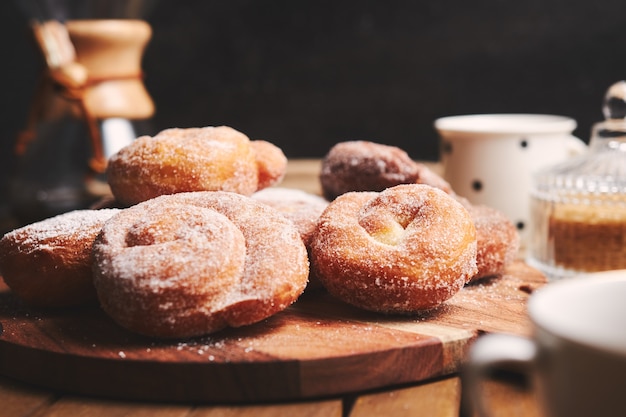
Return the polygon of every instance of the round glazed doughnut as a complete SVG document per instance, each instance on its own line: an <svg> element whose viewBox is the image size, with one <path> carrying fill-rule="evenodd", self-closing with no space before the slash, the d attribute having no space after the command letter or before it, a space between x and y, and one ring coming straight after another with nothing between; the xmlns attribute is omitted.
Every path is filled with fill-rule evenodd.
<svg viewBox="0 0 626 417"><path fill-rule="evenodd" d="M329 202L320 196L296 189L277 187L272 187L260 191L252 195L252 198L274 208L294 223L301 236L304 243L308 248L312 236L317 228L317 223L320 216L327 206Z"/></svg>
<svg viewBox="0 0 626 417"><path fill-rule="evenodd" d="M284 309L297 299L306 286L308 274L307 252L294 225L273 209L248 197L228 192L194 192L162 196L124 210L106 222L94 245L94 282L102 308L120 325L137 333L159 338L184 338L212 333L229 326L238 327L258 322Z"/></svg>
<svg viewBox="0 0 626 417"><path fill-rule="evenodd" d="M277 154L283 152L276 148L257 144L253 146L247 136L227 126L177 129L167 129L152 137L145 136L138 138L109 159L107 169L107 179L113 195L122 206L129 206L161 195L195 191L229 191L249 196L260 188L259 169L262 169L262 186L283 177L276 173L285 168L272 166L273 161L280 159ZM257 161L255 148L264 149L262 154Z"/></svg>
<svg viewBox="0 0 626 417"><path fill-rule="evenodd" d="M66 307L86 304L97 301L92 281L92 245L104 222L119 211L115 209L77 210L46 219L14 230L4 235L0 242L0 270L5 282L18 298L31 305L39 307Z"/></svg>
<svg viewBox="0 0 626 417"><path fill-rule="evenodd" d="M507 266L517 258L520 246L520 238L517 229L510 219L501 212L488 206L480 205L474 205L463 199L459 199L469 212L476 228L477 238L477 265L478 271L470 281L476 281L482 278L490 277L500 275L504 273Z"/></svg>
<svg viewBox="0 0 626 417"><path fill-rule="evenodd" d="M331 202L320 218L318 229L311 242L311 265L315 274L329 292L336 297L357 307L383 313L411 313L436 307L457 293L476 273L476 239L475 228L467 210L453 198L442 191L428 185L412 184L392 187L380 192L352 192L344 194Z"/></svg>
<svg viewBox="0 0 626 417"><path fill-rule="evenodd" d="M261 140L255 140L250 142L256 158L258 173L258 185L257 189L261 190L281 182L286 173L287 167L287 159L281 149L269 142Z"/></svg>
<svg viewBox="0 0 626 417"><path fill-rule="evenodd" d="M425 166L412 160L405 151L396 147L365 141L348 141L335 144L323 159L320 177L324 197L331 200L344 193L354 191L374 191L379 192L385 189L396 185L417 183L430 185L451 193L450 185L444 180Z"/></svg>

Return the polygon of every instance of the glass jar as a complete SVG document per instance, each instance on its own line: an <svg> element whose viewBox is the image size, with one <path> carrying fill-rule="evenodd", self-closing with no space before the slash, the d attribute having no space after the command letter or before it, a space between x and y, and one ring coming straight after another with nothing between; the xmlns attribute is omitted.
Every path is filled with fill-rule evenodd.
<svg viewBox="0 0 626 417"><path fill-rule="evenodd" d="M626 81L620 81L609 88L605 97L604 110L606 121L594 124L588 152L573 160L542 170L534 175L531 193L531 238L528 255L528 263L545 273L549 279L558 279L582 273L621 269L626 269Z"/></svg>

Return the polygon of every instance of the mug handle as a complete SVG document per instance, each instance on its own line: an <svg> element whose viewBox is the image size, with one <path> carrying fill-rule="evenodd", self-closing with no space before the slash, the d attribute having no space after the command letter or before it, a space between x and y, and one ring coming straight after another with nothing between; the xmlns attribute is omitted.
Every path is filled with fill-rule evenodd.
<svg viewBox="0 0 626 417"><path fill-rule="evenodd" d="M484 396L481 389L482 383L490 374L497 370L506 370L526 373L532 369L537 357L537 348L535 343L529 339L518 336L503 334L490 334L479 337L471 348L468 361L462 374L463 389L467 394L468 403L479 417L487 417L491 416L484 400Z"/></svg>
<svg viewBox="0 0 626 417"><path fill-rule="evenodd" d="M571 135L568 137L568 141L567 145L569 156L572 157L578 156L584 154L589 149L586 143L576 136Z"/></svg>

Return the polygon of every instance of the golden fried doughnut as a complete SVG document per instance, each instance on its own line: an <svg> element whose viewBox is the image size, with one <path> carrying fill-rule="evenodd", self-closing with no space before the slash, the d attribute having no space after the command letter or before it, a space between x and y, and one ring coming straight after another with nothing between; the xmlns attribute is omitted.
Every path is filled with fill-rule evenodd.
<svg viewBox="0 0 626 417"><path fill-rule="evenodd" d="M287 158L279 147L269 142L261 140L255 140L250 143L255 154L258 171L258 185L257 189L261 190L281 182L286 174L287 166Z"/></svg>
<svg viewBox="0 0 626 417"><path fill-rule="evenodd" d="M94 245L94 282L102 308L123 327L145 335L163 338L184 338L212 333L229 326L238 327L258 322L284 309L297 299L306 286L308 273L307 252L295 227L275 210L250 198L234 193L220 191L183 193L158 197L124 210L106 222Z"/></svg>
<svg viewBox="0 0 626 417"><path fill-rule="evenodd" d="M258 144L252 145L250 139L241 132L226 126L214 127L175 129L167 129L153 137L145 136L138 138L109 159L107 169L107 180L116 199L122 206L129 206L161 195L195 191L230 191L245 195L250 195L267 184L281 179L279 172L284 166L276 167L272 166L272 161L280 159L280 149ZM254 149L263 149L262 155L258 159ZM263 185L259 182L259 169L262 169L262 177Z"/></svg>
<svg viewBox="0 0 626 417"><path fill-rule="evenodd" d="M65 307L86 304L96 301L96 294L92 282L92 245L104 222L119 211L115 209L77 210L46 219L14 230L4 235L0 242L0 270L5 282L17 296L28 304L40 307Z"/></svg>
<svg viewBox="0 0 626 417"><path fill-rule="evenodd" d="M411 313L436 307L457 293L476 273L476 231L468 212L459 202L444 192L428 185L411 184L392 187L380 192L352 192L341 195L331 203L320 217L318 229L311 242L311 265L315 274L329 292L341 300L364 309L386 313Z"/></svg>
<svg viewBox="0 0 626 417"><path fill-rule="evenodd" d="M476 228L477 238L477 265L478 271L471 281L476 281L482 278L500 275L504 273L507 266L513 262L518 256L520 245L520 238L517 230L515 226L509 218L501 212L493 208L482 205L473 205L466 200L459 198L458 200L465 206L469 213Z"/></svg>
<svg viewBox="0 0 626 417"><path fill-rule="evenodd" d="M323 159L320 178L323 194L329 201L344 193L354 191L374 191L378 192L395 185L416 183L432 185L445 191L451 193L450 185L426 166L412 160L405 151L397 147L365 141L348 141L335 144Z"/></svg>

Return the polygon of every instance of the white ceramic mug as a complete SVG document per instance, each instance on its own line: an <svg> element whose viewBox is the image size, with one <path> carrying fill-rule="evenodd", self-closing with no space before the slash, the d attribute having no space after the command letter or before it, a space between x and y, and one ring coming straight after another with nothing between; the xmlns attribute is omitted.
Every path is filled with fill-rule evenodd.
<svg viewBox="0 0 626 417"><path fill-rule="evenodd" d="M449 182L455 192L475 204L484 204L499 210L509 217L518 228L524 247L530 218L529 207L529 193L531 188L532 174L539 169L561 162L568 158L585 152L586 144L571 134L577 125L575 120L562 116L534 114L477 114L475 115L451 116L437 119L434 124L440 138L444 178Z"/></svg>
<svg viewBox="0 0 626 417"><path fill-rule="evenodd" d="M498 369L522 369L528 372L546 416L553 417L626 417L626 270L592 274L550 283L531 296L528 303L528 309L533 328L532 338L523 338L511 335L493 334L480 337L472 347L463 377L464 386L481 417L490 415L482 400L481 383L488 373Z"/></svg>

